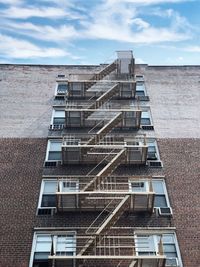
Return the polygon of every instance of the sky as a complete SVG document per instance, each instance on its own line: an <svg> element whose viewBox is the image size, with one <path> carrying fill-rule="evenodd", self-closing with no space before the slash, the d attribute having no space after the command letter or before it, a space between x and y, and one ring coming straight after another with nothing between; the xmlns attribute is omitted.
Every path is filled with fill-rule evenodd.
<svg viewBox="0 0 200 267"><path fill-rule="evenodd" d="M107 63L112 62L116 57L115 51L120 50L132 50L137 63L142 63L152 65L200 65L200 0L34 0L0 0L0 63L37 64L65 64L80 65Z"/></svg>

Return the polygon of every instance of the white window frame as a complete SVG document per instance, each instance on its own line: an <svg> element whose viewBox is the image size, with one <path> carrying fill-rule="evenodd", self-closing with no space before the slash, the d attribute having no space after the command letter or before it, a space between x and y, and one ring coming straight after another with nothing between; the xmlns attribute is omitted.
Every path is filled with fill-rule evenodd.
<svg viewBox="0 0 200 267"><path fill-rule="evenodd" d="M44 191L45 183L52 182L58 182L58 180L56 179L50 179L50 178L48 179L44 178L46 179L42 179L40 190L38 205L37 210L42 209L55 209L56 207L57 206L47 207L43 207L41 206L42 202L42 198L44 194ZM61 189L61 192L78 192L79 190L79 181L75 179L66 179L68 178L64 179L60 181L59 180L59 185L62 189L63 185L62 184L63 182L76 183L76 187L74 191L74 188L69 189L71 188L69 187L70 188L66 191L62 191ZM54 195L53 192L52 195ZM56 193L55 194L56 196Z"/></svg>
<svg viewBox="0 0 200 267"><path fill-rule="evenodd" d="M178 264L178 266L176 267L183 267L183 265L180 251L176 234L174 230L146 230L148 231L142 230L138 230L134 231L134 238L136 238L135 240L135 244L137 244L137 237L140 235L146 235L161 236L167 234L165 235L169 234L173 234L174 242L176 249ZM136 255L138 255L138 252L136 252ZM169 258L171 258L170 256Z"/></svg>
<svg viewBox="0 0 200 267"><path fill-rule="evenodd" d="M57 232L43 231L36 231L38 232L34 232L32 244L30 259L29 263L29 267L31 267L33 266L34 258L34 254L36 249L37 241L37 237L40 235L53 236L53 242L56 242L56 237L60 236L74 235L75 247L74 251L72 251L74 257L76 254L76 248L77 244L76 237L76 231L60 231L59 233Z"/></svg>
<svg viewBox="0 0 200 267"><path fill-rule="evenodd" d="M55 209L56 207L57 206L53 207L43 207L41 206L42 202L42 196L43 198L45 183L48 182L57 182L57 180L55 179L43 179L41 183L40 192L38 204L38 209L44 209L46 208L51 209ZM53 192L52 195L54 195Z"/></svg>
<svg viewBox="0 0 200 267"><path fill-rule="evenodd" d="M53 108L52 113L51 120L50 124L53 125L54 125L53 121L55 117L56 111L63 111L64 113L64 119L65 117L65 109L63 108Z"/></svg>
<svg viewBox="0 0 200 267"><path fill-rule="evenodd" d="M144 91L144 96L147 96L147 93L145 83L144 81L136 81L136 97L137 95L137 91ZM138 83L143 84L143 90L137 90L137 83L140 84Z"/></svg>
<svg viewBox="0 0 200 267"><path fill-rule="evenodd" d="M63 84L68 85L68 82L64 81L58 81L60 82L56 82L55 91L55 96L63 96L66 94L58 94L58 85ZM67 94L67 91L66 92Z"/></svg>
<svg viewBox="0 0 200 267"><path fill-rule="evenodd" d="M142 124L141 122L142 127L144 125L145 126L149 125L153 125L153 122L151 113L150 108L146 109L148 108L144 109L142 109L141 118L142 120L142 116L143 112L147 112L148 113L148 117L150 121L150 124Z"/></svg>
<svg viewBox="0 0 200 267"><path fill-rule="evenodd" d="M59 180L59 184L61 192L78 192L79 190L79 181L74 179L75 180L68 179L64 179L60 181ZM66 189L68 190L63 190L64 186L63 187L63 183L75 183L76 185L75 189L74 191L74 187L69 188L71 187L70 186Z"/></svg>
<svg viewBox="0 0 200 267"><path fill-rule="evenodd" d="M144 183L145 185L145 191L134 191L137 192L149 192L149 181L150 180L146 179L132 180L134 179L131 180L130 178L129 183L129 190L130 192L134 192L132 189L132 183Z"/></svg>
<svg viewBox="0 0 200 267"><path fill-rule="evenodd" d="M148 161L160 161L160 156L157 142L155 138L148 138L146 141L148 147L149 142L150 143L154 143L155 145L156 152L157 158L158 159L148 159ZM148 156L148 151L147 153L147 158Z"/></svg>
<svg viewBox="0 0 200 267"><path fill-rule="evenodd" d="M163 191L164 191L165 198L167 205L166 209L167 208L171 208L170 204L167 190L165 180L161 178L156 178L154 179L153 177L152 182L154 181L158 181L162 182ZM131 180L130 178L129 183L129 191L134 192L132 189L132 183L143 182L146 184L145 187L146 191L140 191L143 192L149 192L149 185L148 187L149 180L147 179ZM160 206L154 206L155 209L160 208ZM154 192L156 196L156 192L154 190ZM139 191L134 191L137 192L141 192ZM153 187L153 182L152 185Z"/></svg>
<svg viewBox="0 0 200 267"><path fill-rule="evenodd" d="M51 162L60 161L62 160L55 160L57 159L53 160L50 160L48 159L49 157L50 148L51 142L54 142L52 141L57 142L55 141L60 142L61 142L61 146L62 148L62 139L49 139L47 145L46 153L45 160L47 162ZM62 149L61 148L61 153L62 153Z"/></svg>
<svg viewBox="0 0 200 267"><path fill-rule="evenodd" d="M162 185L165 197L165 198L167 205L168 208L172 208L171 207L169 200L168 194L165 181L164 179L152 179L152 181L162 181ZM153 206L155 207L153 208L161 208L159 207ZM153 188L153 184L152 182L152 186ZM154 190L155 194L156 196L156 193Z"/></svg>

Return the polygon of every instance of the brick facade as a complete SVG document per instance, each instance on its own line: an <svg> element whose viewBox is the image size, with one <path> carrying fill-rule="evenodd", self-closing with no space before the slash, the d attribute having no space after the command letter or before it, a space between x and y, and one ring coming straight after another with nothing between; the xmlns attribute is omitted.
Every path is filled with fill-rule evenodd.
<svg viewBox="0 0 200 267"><path fill-rule="evenodd" d="M0 181L1 193L1 242L0 267L22 267L28 266L32 243L34 228L54 227L74 229L81 227L87 227L93 220L97 214L89 212L79 213L70 213L51 216L36 216L37 206L43 171L43 165L47 142L46 138L36 139L0 139L0 146L1 150L0 157L1 177ZM150 168L146 171L142 168L134 168L129 169L130 175L165 175L166 182L171 205L173 210L173 218L157 218L156 215L142 215L125 214L117 223L113 229L116 227L129 227L133 229L139 227L176 227L176 231L181 252L183 263L185 267L190 267L199 266L199 233L198 228L199 215L198 200L199 158L198 153L200 149L200 143L199 139L158 139L159 147L164 166L163 170ZM119 168L114 172L119 175L124 172L123 168Z"/></svg>

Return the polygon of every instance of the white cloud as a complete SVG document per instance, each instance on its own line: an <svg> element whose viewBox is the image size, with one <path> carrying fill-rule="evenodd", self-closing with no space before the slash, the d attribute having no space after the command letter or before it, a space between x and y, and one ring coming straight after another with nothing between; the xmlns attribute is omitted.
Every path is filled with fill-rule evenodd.
<svg viewBox="0 0 200 267"><path fill-rule="evenodd" d="M153 5L157 4L172 3L185 2L194 1L192 0L107 0L105 1L109 4L124 3L132 3L142 5Z"/></svg>
<svg viewBox="0 0 200 267"><path fill-rule="evenodd" d="M5 0L7 1L3 0L0 0L1 5L2 4L9 5L18 5L23 3L25 1L21 0Z"/></svg>
<svg viewBox="0 0 200 267"><path fill-rule="evenodd" d="M122 2L113 4L113 8L109 7L110 3L106 2L105 4L100 6L94 11L89 15L92 17L92 21L88 22L89 21L82 22L83 27L85 28L84 35L88 38L100 39L115 40L120 42L141 43L145 44L167 42L174 42L186 40L191 38L191 34L188 28L187 21L174 12L173 17L173 24L170 19L168 22L169 25L164 27L157 27L153 26L147 21L138 16L136 8L129 5L123 4ZM99 14L97 16L93 14Z"/></svg>
<svg viewBox="0 0 200 267"><path fill-rule="evenodd" d="M7 20L3 20L5 21L2 21L3 28L13 32L17 31L19 35L19 33L33 38L47 41L51 41L60 43L60 41L69 40L71 40L78 37L79 35L78 33L72 25L66 26L68 25L63 25L56 27L51 26L47 25L34 25L36 24L25 22L27 23L15 22Z"/></svg>
<svg viewBox="0 0 200 267"><path fill-rule="evenodd" d="M81 16L74 13L75 12L70 12L64 9L65 8L54 7L50 7L44 6L40 7L30 6L24 7L12 6L8 8L0 11L0 13L1 17L15 19L27 19L32 17L51 18L55 19L58 18L75 19L79 19L82 17Z"/></svg>
<svg viewBox="0 0 200 267"><path fill-rule="evenodd" d="M200 46L190 46L183 48L184 51L191 52L198 52L199 54L200 50Z"/></svg>
<svg viewBox="0 0 200 267"><path fill-rule="evenodd" d="M42 58L51 57L55 57L70 56L70 54L63 50L58 48L51 48L53 47L47 48L42 48L29 42L24 40L20 40L6 35L0 35L0 55L5 58L12 58L16 59L21 58L26 59L39 57Z"/></svg>
<svg viewBox="0 0 200 267"><path fill-rule="evenodd" d="M132 19L132 23L133 23L138 26L138 29L149 28L150 24L142 19L140 18L134 18L136 19Z"/></svg>

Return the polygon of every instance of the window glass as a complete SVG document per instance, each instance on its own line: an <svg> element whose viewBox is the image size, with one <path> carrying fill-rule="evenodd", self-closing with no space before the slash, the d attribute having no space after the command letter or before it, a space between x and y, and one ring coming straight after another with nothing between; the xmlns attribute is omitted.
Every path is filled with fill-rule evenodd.
<svg viewBox="0 0 200 267"><path fill-rule="evenodd" d="M75 237L73 236L58 236L57 241L57 247L56 251L61 252L59 251L66 252L75 251Z"/></svg>
<svg viewBox="0 0 200 267"><path fill-rule="evenodd" d="M154 192L157 194L165 194L164 189L163 181L161 180L152 180L152 184Z"/></svg>
<svg viewBox="0 0 200 267"><path fill-rule="evenodd" d="M64 190L65 192L70 191L78 191L78 182L74 181L64 181L59 183L62 183L60 184L63 192Z"/></svg>
<svg viewBox="0 0 200 267"><path fill-rule="evenodd" d="M51 250L51 248L52 240L50 235L44 235L42 236L37 236L36 242L36 246L35 251L38 252L50 252Z"/></svg>
<svg viewBox="0 0 200 267"><path fill-rule="evenodd" d="M61 124L65 124L65 118L60 118L57 117L53 118L53 124L56 125Z"/></svg>
<svg viewBox="0 0 200 267"><path fill-rule="evenodd" d="M67 84L58 84L57 91L59 93L65 93L67 90Z"/></svg>
<svg viewBox="0 0 200 267"><path fill-rule="evenodd" d="M59 117L64 118L65 116L65 111L63 110L55 110L54 113L54 117Z"/></svg>
<svg viewBox="0 0 200 267"><path fill-rule="evenodd" d="M131 182L131 188L133 192L146 192L147 190L147 183L145 181L141 182L137 181L138 182Z"/></svg>
<svg viewBox="0 0 200 267"><path fill-rule="evenodd" d="M156 245L154 235L149 235L151 236L137 236L135 243L136 241L136 249L139 255L151 255L156 253Z"/></svg>
<svg viewBox="0 0 200 267"><path fill-rule="evenodd" d="M44 188L43 193L46 194L50 194L48 193L55 194L56 192L57 182L55 181L44 181Z"/></svg>
<svg viewBox="0 0 200 267"><path fill-rule="evenodd" d="M50 146L49 151L61 151L61 149L62 141L50 141Z"/></svg>
<svg viewBox="0 0 200 267"><path fill-rule="evenodd" d="M62 160L62 156L61 151L57 152L58 151L53 152L55 151L51 152L51 150L49 153L48 160Z"/></svg>
<svg viewBox="0 0 200 267"><path fill-rule="evenodd" d="M166 243L174 243L174 235L172 234L164 234L162 237L163 242Z"/></svg>
<svg viewBox="0 0 200 267"><path fill-rule="evenodd" d="M150 120L150 116L148 111L142 111L141 120L141 124L144 125L150 125L151 124Z"/></svg>
<svg viewBox="0 0 200 267"><path fill-rule="evenodd" d="M142 118L149 118L150 116L149 117L149 112L147 111L142 111Z"/></svg>
<svg viewBox="0 0 200 267"><path fill-rule="evenodd" d="M176 249L175 244L163 244L164 251L165 253L168 252L174 252L172 253L176 252Z"/></svg>
<svg viewBox="0 0 200 267"><path fill-rule="evenodd" d="M165 195L155 195L154 203L154 207L167 207L168 206L167 203Z"/></svg>
<svg viewBox="0 0 200 267"><path fill-rule="evenodd" d="M177 251L177 246L175 242L174 235L175 234L168 233L170 234L146 235L137 235L135 238L135 242L136 252L140 255L154 255L159 252L159 245L160 239L162 240L164 255L166 255L166 266L177 266L177 262L179 262Z"/></svg>
<svg viewBox="0 0 200 267"><path fill-rule="evenodd" d="M42 200L41 207L56 207L56 196L55 194L53 195L44 195L42 196Z"/></svg>

